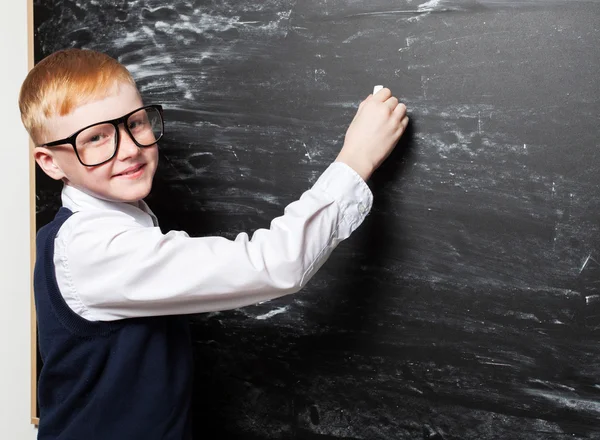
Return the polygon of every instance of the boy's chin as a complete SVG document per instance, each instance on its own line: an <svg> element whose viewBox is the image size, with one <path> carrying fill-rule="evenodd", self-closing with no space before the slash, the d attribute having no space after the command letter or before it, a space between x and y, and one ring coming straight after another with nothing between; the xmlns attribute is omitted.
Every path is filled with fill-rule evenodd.
<svg viewBox="0 0 600 440"><path fill-rule="evenodd" d="M117 201L119 201L129 203L134 203L144 199L145 198L149 195L151 188L152 187L139 191L132 191L125 194L120 194L120 200Z"/></svg>

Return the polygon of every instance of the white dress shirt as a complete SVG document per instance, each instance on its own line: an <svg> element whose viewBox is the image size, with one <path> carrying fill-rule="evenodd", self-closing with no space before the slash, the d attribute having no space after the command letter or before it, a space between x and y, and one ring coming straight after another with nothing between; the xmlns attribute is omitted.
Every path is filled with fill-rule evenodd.
<svg viewBox="0 0 600 440"><path fill-rule="evenodd" d="M134 204L106 201L89 195L66 184L62 193L62 205L74 213L61 227L55 241L54 262L58 286L68 306L77 314L90 321L108 321L134 317L197 313L231 309L253 304L296 292L301 289L323 264L339 242L345 239L360 225L371 208L373 195L362 178L347 165L337 162L330 165L311 189L285 208L284 215L273 220L269 229L258 229L249 240L247 233L240 233L234 241L217 236L193 238L180 231L161 232L154 215L143 201Z"/></svg>

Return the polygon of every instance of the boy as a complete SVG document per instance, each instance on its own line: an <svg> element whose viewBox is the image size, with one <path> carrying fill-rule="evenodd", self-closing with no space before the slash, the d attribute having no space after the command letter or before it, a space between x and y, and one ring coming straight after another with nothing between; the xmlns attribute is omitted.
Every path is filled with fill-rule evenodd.
<svg viewBox="0 0 600 440"><path fill-rule="evenodd" d="M386 88L362 102L346 134L344 144L336 160L300 199L286 207L284 215L272 221L270 230L256 230L251 240L244 232L232 241L217 237L192 238L183 232L161 233L155 216L143 200L150 191L158 160L157 143L163 135L162 107L144 104L129 72L114 59L94 51L71 49L57 52L38 63L23 82L19 102L23 122L35 143L34 159L49 177L63 181L62 207L54 220L38 232L34 288L39 334L39 346L44 364L39 378L40 440L123 439L189 439L191 435L189 413L192 372L190 339L185 315L241 307L296 292L304 286L337 246L359 226L370 209L372 196L365 182L390 152L407 126L406 108Z"/></svg>

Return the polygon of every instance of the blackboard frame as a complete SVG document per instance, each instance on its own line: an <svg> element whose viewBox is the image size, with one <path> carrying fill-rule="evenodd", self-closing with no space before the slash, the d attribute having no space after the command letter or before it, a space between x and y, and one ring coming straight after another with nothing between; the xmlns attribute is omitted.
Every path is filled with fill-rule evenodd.
<svg viewBox="0 0 600 440"><path fill-rule="evenodd" d="M33 292L33 273L36 255L35 241L36 231L36 202L35 191L36 187L35 170L35 161L31 153L29 158L30 206L30 284L30 315L31 337L30 349L31 363L30 369L31 381L31 418L31 424L36 426L39 425L39 416L37 402L38 355L36 316ZM32 69L34 65L34 37L33 0L27 0L27 17L28 71ZM30 138L29 143L31 152L33 149L33 144Z"/></svg>

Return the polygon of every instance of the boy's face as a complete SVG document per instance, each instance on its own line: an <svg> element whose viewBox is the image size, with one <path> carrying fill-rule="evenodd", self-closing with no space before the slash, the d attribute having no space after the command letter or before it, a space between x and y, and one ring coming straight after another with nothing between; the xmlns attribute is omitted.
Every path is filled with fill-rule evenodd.
<svg viewBox="0 0 600 440"><path fill-rule="evenodd" d="M34 150L35 159L42 169L52 178L63 181L87 193L106 200L125 202L135 202L147 196L151 189L153 179L158 163L158 152L156 144L150 147L138 148L121 124L120 129L120 141L115 156L106 163L91 167L83 166L79 161L72 146L67 144L49 148L37 146ZM120 117L142 106L142 102L137 90L134 86L127 84L120 84L114 87L114 91L104 99L93 101L76 108L72 113L64 116L55 116L49 120L43 142L49 142L67 137L78 130L95 123Z"/></svg>

